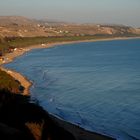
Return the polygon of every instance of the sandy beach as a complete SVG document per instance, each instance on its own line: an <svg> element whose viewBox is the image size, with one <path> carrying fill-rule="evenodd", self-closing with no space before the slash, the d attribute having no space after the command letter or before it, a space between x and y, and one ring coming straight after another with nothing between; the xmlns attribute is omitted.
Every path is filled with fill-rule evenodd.
<svg viewBox="0 0 140 140"><path fill-rule="evenodd" d="M21 84L25 89L23 93L23 95L30 95L29 90L30 86L31 88L32 83L31 81L19 73L12 70L11 70L4 68L4 64L12 62L15 58L20 56L29 51L33 49L44 48L48 48L53 47L57 45L68 44L84 42L104 41L113 40L131 39L134 39L132 38L109 38L111 39L107 39L91 40L78 41L62 42L52 43L36 45L31 46L24 48L19 48L14 51L11 53L9 53L5 54L3 62L0 62L0 69L1 69L5 71L21 83ZM70 132L75 136L77 140L79 139L86 140L107 140L114 139L103 135L102 135L92 132L87 131L79 127L66 122L54 117L52 117L59 125L63 127Z"/></svg>
<svg viewBox="0 0 140 140"><path fill-rule="evenodd" d="M1 67L1 71L2 70L6 72L14 78L20 82L23 87L25 87L24 91L22 91L24 92L20 94L24 95L29 95L29 89L32 84L32 82L31 82L25 77L21 74L15 71L9 70L5 68Z"/></svg>

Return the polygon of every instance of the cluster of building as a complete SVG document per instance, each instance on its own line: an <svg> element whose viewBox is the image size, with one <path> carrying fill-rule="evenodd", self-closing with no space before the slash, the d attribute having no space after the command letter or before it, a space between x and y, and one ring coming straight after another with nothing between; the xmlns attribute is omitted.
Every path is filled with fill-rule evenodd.
<svg viewBox="0 0 140 140"><path fill-rule="evenodd" d="M22 51L23 49L24 48L19 48L9 47L7 51L6 49L6 53L12 53L18 50L18 51ZM9 59L6 57L5 56L1 50L0 51L0 64L4 63Z"/></svg>

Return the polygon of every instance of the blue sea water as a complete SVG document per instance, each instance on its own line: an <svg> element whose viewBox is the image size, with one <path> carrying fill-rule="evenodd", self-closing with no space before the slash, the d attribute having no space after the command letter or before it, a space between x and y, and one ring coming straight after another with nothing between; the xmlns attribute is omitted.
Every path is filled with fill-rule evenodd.
<svg viewBox="0 0 140 140"><path fill-rule="evenodd" d="M119 140L131 140L140 139L140 39L133 39L129 40L120 40L108 41L92 42L73 44L61 45L46 49L36 49L31 51L16 59L11 63L4 66L17 71L20 72L33 82L33 85L30 90L33 98L37 98L42 106L52 114L72 123L76 124L86 129L113 137Z"/></svg>

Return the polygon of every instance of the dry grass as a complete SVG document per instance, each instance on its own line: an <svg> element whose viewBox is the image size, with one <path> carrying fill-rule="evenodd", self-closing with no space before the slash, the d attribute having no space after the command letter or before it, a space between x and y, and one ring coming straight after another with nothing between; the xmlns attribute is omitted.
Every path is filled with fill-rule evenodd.
<svg viewBox="0 0 140 140"><path fill-rule="evenodd" d="M42 123L38 123L28 122L25 124L29 129L35 138L37 140L41 140L42 136L43 129L44 121L40 122Z"/></svg>

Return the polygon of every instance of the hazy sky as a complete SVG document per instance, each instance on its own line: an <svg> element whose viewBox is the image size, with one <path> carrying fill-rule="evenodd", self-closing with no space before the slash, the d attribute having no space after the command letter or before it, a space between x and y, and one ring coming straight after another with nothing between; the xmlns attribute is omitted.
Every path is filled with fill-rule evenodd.
<svg viewBox="0 0 140 140"><path fill-rule="evenodd" d="M76 22L89 23L113 23L129 25L133 26L140 27L140 0L0 0L0 15L16 15L42 19L42 18L55 19L62 21Z"/></svg>

